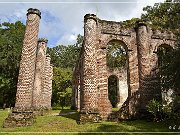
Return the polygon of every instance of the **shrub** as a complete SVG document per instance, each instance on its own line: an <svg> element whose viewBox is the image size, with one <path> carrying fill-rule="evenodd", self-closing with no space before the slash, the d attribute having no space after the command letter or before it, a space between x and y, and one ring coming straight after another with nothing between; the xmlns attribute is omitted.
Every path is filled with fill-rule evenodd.
<svg viewBox="0 0 180 135"><path fill-rule="evenodd" d="M162 120L162 112L163 114L162 108L162 104L158 101L154 99L152 100L150 100L147 106L148 110L148 112L150 112L153 116L154 117L153 120L157 122L161 120Z"/></svg>

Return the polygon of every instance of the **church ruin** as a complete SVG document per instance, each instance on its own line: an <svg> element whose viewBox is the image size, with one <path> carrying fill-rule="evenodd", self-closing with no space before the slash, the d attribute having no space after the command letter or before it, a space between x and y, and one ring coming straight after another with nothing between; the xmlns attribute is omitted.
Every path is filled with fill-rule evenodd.
<svg viewBox="0 0 180 135"><path fill-rule="evenodd" d="M28 8L26 27L24 38L22 51L20 65L18 80L16 98L15 106L13 109L11 114L6 119L4 123L4 127L26 126L31 125L33 124L35 115L40 113L44 110L51 109L52 82L53 69L51 64L50 63L50 57L46 52L48 39L42 38L38 39L39 25L41 16L41 12L37 9L34 9L30 8L29 10Z"/></svg>
<svg viewBox="0 0 180 135"><path fill-rule="evenodd" d="M116 78L118 84L117 101L117 105L120 109L116 114L117 119L127 119L140 116L142 110L146 108L147 102L154 98L161 98L161 91L158 73L158 57L157 53L159 47L168 46L174 48L174 44L176 39L173 33L166 31L162 31L152 28L144 22L138 21L135 26L124 27L121 22L108 21L99 19L93 14L86 14L84 17L84 40L79 59L74 69L73 78L73 86L72 107L80 111L80 117L79 119L81 123L90 122L98 122L100 119L105 120L111 119L112 109L112 105L108 96L108 79L112 76ZM4 123L4 127L27 126L33 124L35 115L44 110L51 108L52 82L53 69L50 63L50 56L46 53L47 39L41 38L38 41L39 24L41 16L41 12L37 9L28 8L26 27L22 50L16 97L16 102L11 114L6 119ZM110 44L113 45L113 43L121 44L124 48L126 53L126 69L118 70L120 69L115 69L111 70L107 65L107 49Z"/></svg>
<svg viewBox="0 0 180 135"><path fill-rule="evenodd" d="M116 22L103 20L99 19L96 15L92 14L86 14L84 17L84 42L81 51L80 55L79 60L74 70L73 85L73 90L72 107L80 111L80 123L89 122L95 122L100 120L98 119L107 120L111 118L112 109L112 105L108 97L108 79L111 75L115 75L119 82L119 105L120 109L115 116L119 119L127 119L141 116L141 111L146 108L147 102L154 98L157 99L161 99L161 91L158 73L158 57L157 52L159 47L164 46L169 46L173 48L176 38L172 32L165 31L161 31L157 29L153 29L143 21L136 22L136 26L124 27L121 22ZM119 42L123 44L127 54L127 71L115 70L110 71L107 65L107 47L110 42ZM122 79L124 75L127 79Z"/></svg>

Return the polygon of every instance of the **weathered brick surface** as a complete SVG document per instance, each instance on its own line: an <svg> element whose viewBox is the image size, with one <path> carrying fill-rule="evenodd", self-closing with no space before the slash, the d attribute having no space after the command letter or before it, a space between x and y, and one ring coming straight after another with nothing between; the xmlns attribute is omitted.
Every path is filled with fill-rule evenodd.
<svg viewBox="0 0 180 135"><path fill-rule="evenodd" d="M82 86L82 100L81 104L82 103L80 107L82 112L85 111L92 111L98 107L97 104L97 74L96 72L97 68L96 53L97 39L97 35L96 31L97 27L96 19L94 15L86 15L84 19L85 24L84 25L84 32L85 38L83 62L83 82L84 82Z"/></svg>
<svg viewBox="0 0 180 135"><path fill-rule="evenodd" d="M42 38L38 40L39 22L40 22L41 14L39 10L30 8L29 10L28 8L26 27L22 50L18 80L16 98L16 102L11 114L5 119L3 127L4 126L5 127L28 126L33 124L35 120L34 119L36 114L41 114L42 111L43 113L43 109L51 109L52 82L53 68L50 64L50 57L46 55L46 49L47 39Z"/></svg>
<svg viewBox="0 0 180 135"><path fill-rule="evenodd" d="M44 85L44 81L43 81L45 77L44 73L45 73L46 56L47 40L45 39L39 39L38 42L37 54L36 58L36 62L35 77L34 85L33 96L33 103L32 101L33 108L34 110L38 110L41 109L42 105L41 104L42 94L42 90Z"/></svg>
<svg viewBox="0 0 180 135"><path fill-rule="evenodd" d="M22 53L21 57L19 73L18 80L17 88L16 99L15 107L18 108L31 108L32 106L32 93L34 86L34 78L35 70L36 54L38 37L39 25L40 20L40 16L41 14L39 10L35 9L29 9L27 14L27 18L25 34L23 44Z"/></svg>
<svg viewBox="0 0 180 135"><path fill-rule="evenodd" d="M89 113L86 114L90 115L94 113L99 113L102 119L107 119L112 117L111 113L112 109L112 106L108 98L108 77L111 75L117 75L120 86L119 84L120 104L121 108L116 114L119 119L125 119L138 116L139 110L146 108L146 106L149 100L160 97L161 95L159 84L158 69L157 60L158 62L157 51L158 47L163 44L166 44L173 47L175 40L176 40L172 32L153 30L149 26L142 22L137 22L136 27L130 27L126 28L122 26L121 22L115 22L111 21L101 20L94 15L89 14L85 16L84 27L85 33L84 38L84 42L80 57L74 71L74 79L78 79L73 84L75 88L73 92L81 96L75 96L72 101L76 102L76 106L80 106L80 111L82 115L84 111ZM120 71L109 71L107 64L106 56L108 43L112 41L119 41L123 43L127 54L127 72ZM80 92L77 92L79 85L80 83ZM80 118L83 122L84 115ZM88 116L85 118L87 122ZM123 86L124 92L122 89ZM125 87L125 83L127 84Z"/></svg>
<svg viewBox="0 0 180 135"><path fill-rule="evenodd" d="M42 94L41 92L42 96L41 94L42 99L41 100L41 104L42 108L47 109L51 109L51 104L52 88L52 81L53 69L50 63L50 59L51 59L49 54L47 54L46 57L45 61L44 76L43 81Z"/></svg>

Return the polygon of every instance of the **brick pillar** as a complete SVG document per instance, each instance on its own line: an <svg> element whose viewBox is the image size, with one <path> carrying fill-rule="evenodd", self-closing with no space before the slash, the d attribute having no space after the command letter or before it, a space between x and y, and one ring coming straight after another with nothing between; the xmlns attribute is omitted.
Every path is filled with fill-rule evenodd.
<svg viewBox="0 0 180 135"><path fill-rule="evenodd" d="M32 107L32 93L34 85L35 66L36 56L37 45L38 37L39 26L41 14L39 10L30 8L29 10L28 8L26 27L25 34L24 38L22 51L20 65L18 80L16 97L16 101L15 108L24 109L28 109Z"/></svg>
<svg viewBox="0 0 180 135"><path fill-rule="evenodd" d="M78 74L77 76L77 70L78 66L76 65L78 65L77 63L73 70L72 83L72 91L71 104L71 109L77 109L76 101L77 95L76 97L77 89L77 78Z"/></svg>
<svg viewBox="0 0 180 135"><path fill-rule="evenodd" d="M50 64L49 77L49 83L48 84L49 88L47 102L47 108L50 109L51 109L51 105L52 91L52 86L53 72L53 66L54 65Z"/></svg>
<svg viewBox="0 0 180 135"><path fill-rule="evenodd" d="M28 8L26 27L24 38L22 51L20 65L18 80L16 97L16 101L15 106L13 109L12 113L6 118L3 126L6 127L25 126L32 125L34 121L34 116L32 108L32 94L34 86L35 70L36 57L37 45L38 37L39 25L41 16L41 12L37 9L34 9L30 8L29 10Z"/></svg>
<svg viewBox="0 0 180 135"><path fill-rule="evenodd" d="M97 23L96 16L92 14L86 14L84 18L84 50L83 69L83 79L81 99L81 106L80 111L82 115L81 116L83 117L80 117L81 122L89 121L93 120L93 118L97 112L98 108L97 101L98 100L97 95L97 76L96 72L97 68L96 54L97 42ZM92 114L93 114L93 116L88 116Z"/></svg>
<svg viewBox="0 0 180 135"><path fill-rule="evenodd" d="M80 89L79 91L80 87L79 89L80 85L80 70L79 72L80 68L79 65L80 65L79 61L74 69L73 73L72 86L72 92L71 105L71 109L75 109L76 110L81 109L77 106L79 106L79 101L80 97L78 96L80 96L79 93Z"/></svg>
<svg viewBox="0 0 180 135"><path fill-rule="evenodd" d="M108 76L107 67L107 63L106 52L107 54L106 48L102 48L98 50L97 62L98 70L97 69L98 75L98 106L99 112L102 118L102 119L107 120L110 115L112 112L112 105L108 97Z"/></svg>
<svg viewBox="0 0 180 135"><path fill-rule="evenodd" d="M33 101L32 105L34 110L39 110L41 107L41 96L43 84L42 82L43 80L44 67L45 67L46 54L47 44L48 40L43 38L42 38L38 40L38 46L36 60L35 78L34 84L33 97Z"/></svg>
<svg viewBox="0 0 180 135"><path fill-rule="evenodd" d="M52 85L52 71L53 73L52 69L52 65L51 67L50 62L51 59L49 54L46 55L45 66L44 71L43 84L42 93L42 97L41 104L44 109L50 109L51 106L49 106L51 103Z"/></svg>
<svg viewBox="0 0 180 135"><path fill-rule="evenodd" d="M155 60L152 56L150 45L150 33L148 27L145 23L139 21L137 31L138 50L139 76L139 85L140 95L141 105L140 103L141 109L145 109L149 101L154 98L160 98L160 90L157 89L159 89L158 80L156 76L157 75L153 73L153 69L152 62L155 63L156 63L156 58ZM153 60L150 59L152 58Z"/></svg>

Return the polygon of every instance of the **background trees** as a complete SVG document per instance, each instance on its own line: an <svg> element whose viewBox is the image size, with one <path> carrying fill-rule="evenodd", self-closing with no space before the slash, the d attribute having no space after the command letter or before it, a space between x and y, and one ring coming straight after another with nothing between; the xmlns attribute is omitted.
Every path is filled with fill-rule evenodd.
<svg viewBox="0 0 180 135"><path fill-rule="evenodd" d="M73 69L78 59L83 40L83 36L79 35L78 34L76 44L72 45L65 46L63 45L59 45L55 47L51 48L47 48L47 53L49 53L51 57L51 62L54 66L53 71L53 86L52 105L55 106L61 105L62 107L66 106L70 106L71 104L72 85L72 79Z"/></svg>
<svg viewBox="0 0 180 135"><path fill-rule="evenodd" d="M163 66L161 66L161 75L166 76L163 82L163 86L167 89L171 88L176 90L177 93L180 93L180 69L179 71L180 63L180 46L179 41L180 30L179 32L180 24L180 3L158 3L153 6L148 6L143 9L146 12L139 18L135 18L123 22L124 26L134 25L136 21L140 19L147 20L151 22L151 26L155 28L166 29L174 32L178 36L178 41L176 45L176 49L172 51L168 54L168 58L171 60L165 61L168 59L163 58ZM25 27L20 21L13 23L3 22L5 23L0 24L0 86L0 106L2 107L5 102L8 106L14 104L15 100L16 87L18 74L20 57ZM77 37L77 42L73 45L69 45L67 46L63 45L59 45L52 48L48 48L47 51L51 57L51 62L54 66L53 83L53 94L52 101L53 105L58 104L59 96L64 94L61 92L67 93L66 103L69 103L70 98L69 97L71 93L69 92L72 84L71 79L72 75L72 71L79 56L80 49L82 46L83 40L83 36L79 35ZM110 60L108 61L109 65L115 67L122 66L123 60L125 59L125 55L121 55L121 57L113 57L120 53L123 54L124 49L117 47L110 47L108 51L109 51L108 56ZM176 2L171 0L167 0L167 2ZM119 51L112 51L119 49Z"/></svg>
<svg viewBox="0 0 180 135"><path fill-rule="evenodd" d="M14 23L3 22L5 23L0 24L0 68L0 106L2 107L4 103L5 105L9 107L9 106L14 105L15 100L16 88L18 74L21 51L25 27L20 21L18 21Z"/></svg>
<svg viewBox="0 0 180 135"><path fill-rule="evenodd" d="M168 53L168 55L164 55L164 53L161 53L160 56L161 58L164 57L163 61L163 65L161 66L160 67L161 72L161 76L165 76L162 79L163 84L162 85L162 86L164 90L169 89L174 89L176 93L176 94L180 94L180 69L179 71L180 63L180 3L176 3L179 2L180 2L179 0L166 0L166 2L173 2L171 3L159 3L153 4L155 5L151 7L151 6L144 7L143 9L145 12L146 13L142 14L141 19L144 19L151 22L151 26L157 28L166 30L166 29L171 31L175 33L177 37L177 42L175 46L175 49Z"/></svg>

